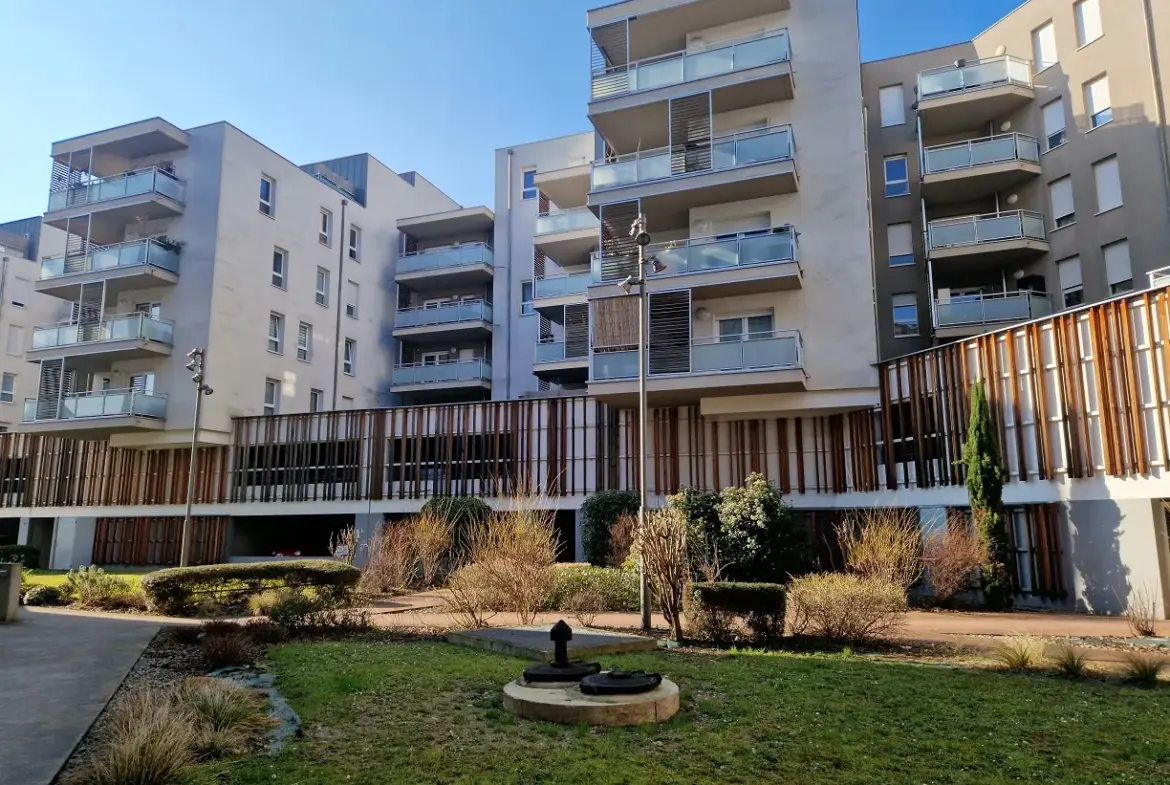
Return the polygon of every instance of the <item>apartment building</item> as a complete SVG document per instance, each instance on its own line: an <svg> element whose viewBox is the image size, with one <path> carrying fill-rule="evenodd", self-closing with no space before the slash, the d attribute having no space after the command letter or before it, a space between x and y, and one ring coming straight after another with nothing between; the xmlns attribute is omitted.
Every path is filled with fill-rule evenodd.
<svg viewBox="0 0 1170 785"><path fill-rule="evenodd" d="M38 294L33 289L39 270L35 257L40 235L39 225L35 221L0 224L0 341L4 344L0 356L0 433L13 431L20 426L24 400L36 395L38 375L35 366L28 363L29 341L33 325L50 323L58 318L60 309L56 301Z"/></svg>
<svg viewBox="0 0 1170 785"><path fill-rule="evenodd" d="M1170 133L1166 121L1166 53L1170 52L1170 12L1152 0L1030 0L969 43L862 64L862 81L867 119L881 356L892 357L1141 288L1152 270L1165 266L1170 239Z"/></svg>
<svg viewBox="0 0 1170 785"><path fill-rule="evenodd" d="M185 366L190 348L205 348L207 382L215 391L205 402L199 442L222 443L229 437L232 417L377 406L391 395L393 381L386 350L394 348L395 287L385 282L399 246L398 218L459 208L456 203L416 173L397 174L365 154L299 167L226 122L184 130L158 117L55 143L52 148L53 171L44 225L65 239L56 253L42 247L34 290L61 303L64 321L30 325L27 360L37 363L20 374L36 377L35 396L24 403L20 431L105 440L116 446L156 447L189 441L195 390Z"/></svg>

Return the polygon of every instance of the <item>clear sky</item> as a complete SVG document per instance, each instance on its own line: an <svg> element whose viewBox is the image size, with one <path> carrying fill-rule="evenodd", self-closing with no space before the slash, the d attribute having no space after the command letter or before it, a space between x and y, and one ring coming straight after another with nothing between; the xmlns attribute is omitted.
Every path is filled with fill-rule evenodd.
<svg viewBox="0 0 1170 785"><path fill-rule="evenodd" d="M492 203L493 151L500 147L587 130L588 58L585 12L605 0L125 0L0 0L3 35L0 51L2 117L0 121L0 222L26 217L45 210L51 142L157 115L185 128L225 119L295 162L304 163L368 151L396 171L418 170L464 205ZM862 58L870 60L967 40L1021 4L1023 0L861 0Z"/></svg>

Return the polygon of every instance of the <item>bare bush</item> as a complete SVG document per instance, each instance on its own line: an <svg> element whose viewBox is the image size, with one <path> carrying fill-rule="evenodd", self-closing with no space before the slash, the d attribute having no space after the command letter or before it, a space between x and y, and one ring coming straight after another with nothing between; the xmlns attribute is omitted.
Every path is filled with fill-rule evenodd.
<svg viewBox="0 0 1170 785"><path fill-rule="evenodd" d="M592 627L596 620L597 615L604 609L605 599L599 590L588 587L580 590L567 601L568 609L577 623L583 627Z"/></svg>
<svg viewBox="0 0 1170 785"><path fill-rule="evenodd" d="M686 521L681 512L673 507L651 512L646 515L643 531L639 532L638 543L645 570L653 591L676 640L683 639L682 614L690 572L686 535L687 531Z"/></svg>
<svg viewBox="0 0 1170 785"><path fill-rule="evenodd" d="M467 564L457 570L448 581L447 593L443 606L443 611L451 616L455 626L459 628L480 629L488 626L490 621L496 614L496 610L502 603L492 592L492 588L474 564Z"/></svg>
<svg viewBox="0 0 1170 785"><path fill-rule="evenodd" d="M408 527L403 525L387 525L378 532L367 545L367 559L358 588L359 592L365 594L382 594L406 589L412 584L414 577L415 554L413 537Z"/></svg>
<svg viewBox="0 0 1170 785"><path fill-rule="evenodd" d="M611 528L610 535L610 547L608 559L609 566L621 568L629 557L637 535L637 529L638 523L637 516L627 513L622 513L616 520Z"/></svg>
<svg viewBox="0 0 1170 785"><path fill-rule="evenodd" d="M848 571L864 577L876 579L899 586L906 592L922 575L922 559L921 536L917 510L904 508L872 508L864 511L837 526L837 533Z"/></svg>
<svg viewBox="0 0 1170 785"><path fill-rule="evenodd" d="M330 539L330 554L344 563L352 565L356 558L360 542L360 535L355 527L349 526L332 535Z"/></svg>
<svg viewBox="0 0 1170 785"><path fill-rule="evenodd" d="M451 548L453 528L450 522L433 512L425 511L413 518L406 527L410 537L414 558L417 564L417 573L421 578L423 587L433 586L437 581L444 558Z"/></svg>
<svg viewBox="0 0 1170 785"><path fill-rule="evenodd" d="M863 642L886 638L900 629L907 607L906 593L901 585L882 578L867 577L854 574L827 573L809 575L793 579L788 588L788 606L790 610L790 628L795 635L808 634L836 642Z"/></svg>
<svg viewBox="0 0 1170 785"><path fill-rule="evenodd" d="M958 594L971 588L976 580L978 568L987 560L987 548L982 539L971 530L966 519L949 521L945 527L930 533L924 545L924 563L935 601L941 603L948 601Z"/></svg>
<svg viewBox="0 0 1170 785"><path fill-rule="evenodd" d="M1155 624L1157 617L1157 595L1148 585L1143 584L1132 589L1128 601L1127 607L1123 614L1133 635L1137 637L1154 637L1157 632Z"/></svg>

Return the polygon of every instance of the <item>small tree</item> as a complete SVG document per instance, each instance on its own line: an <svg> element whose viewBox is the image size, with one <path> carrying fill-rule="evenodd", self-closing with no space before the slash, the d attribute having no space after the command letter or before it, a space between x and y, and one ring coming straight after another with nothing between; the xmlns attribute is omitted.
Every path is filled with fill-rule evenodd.
<svg viewBox="0 0 1170 785"><path fill-rule="evenodd" d="M760 473L751 473L742 487L731 486L722 490L718 507L720 530L719 546L726 580L738 581L784 583L789 577L805 572L809 566L809 537L804 525L783 500L781 493Z"/></svg>
<svg viewBox="0 0 1170 785"><path fill-rule="evenodd" d="M607 490L597 492L586 499L581 505L582 525L582 546L586 561L596 566L606 566L611 553L611 532L614 525L623 514L637 516L640 502L638 493L626 490Z"/></svg>
<svg viewBox="0 0 1170 785"><path fill-rule="evenodd" d="M682 641L682 612L690 577L690 565L687 549L687 527L686 522L679 510L669 508L648 512L643 529L639 532L638 543L649 581L675 639Z"/></svg>
<svg viewBox="0 0 1170 785"><path fill-rule="evenodd" d="M981 567L981 582L985 603L992 608L1008 608L1012 602L1011 554L1002 502L1002 491L1006 476L994 434L989 407L983 383L977 381L972 387L970 395L971 414L962 460L967 470L967 486L972 513L978 534L986 549L986 557Z"/></svg>

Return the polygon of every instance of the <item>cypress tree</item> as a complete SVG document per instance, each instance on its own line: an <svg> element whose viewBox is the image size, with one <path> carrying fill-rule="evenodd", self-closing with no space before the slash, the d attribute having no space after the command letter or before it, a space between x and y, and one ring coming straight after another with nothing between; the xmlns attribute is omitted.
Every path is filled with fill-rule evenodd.
<svg viewBox="0 0 1170 785"><path fill-rule="evenodd" d="M1013 596L1010 567L1012 557L1002 501L1002 491L1006 476L993 429L990 411L983 382L979 381L972 386L970 396L970 421L962 458L967 470L967 486L973 519L986 551L985 563L981 567L981 582L985 602L989 608L1004 608L1010 606Z"/></svg>

